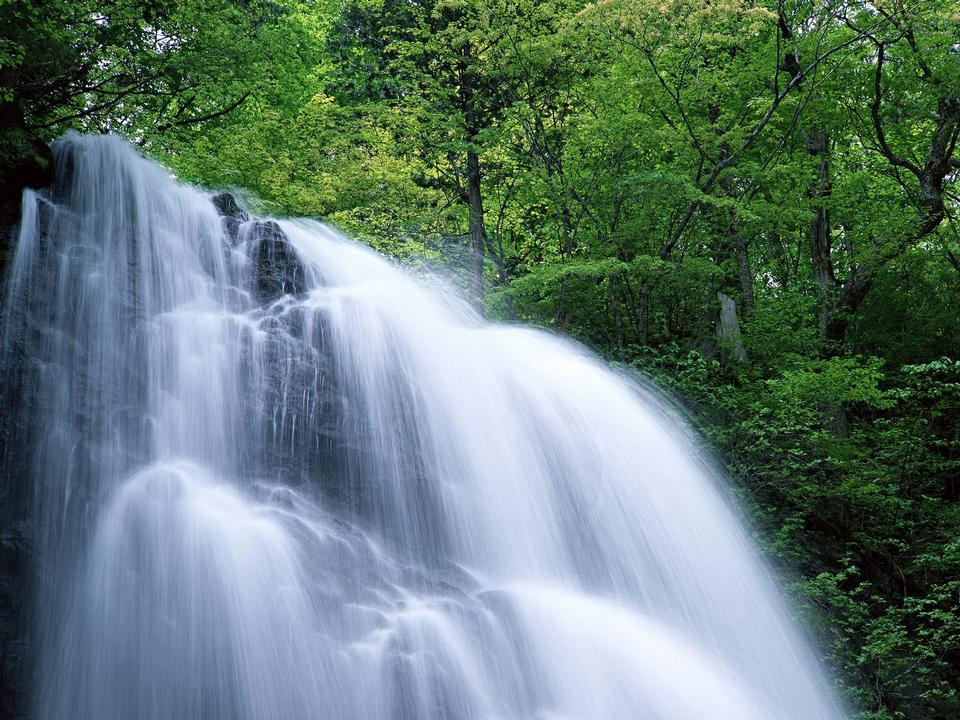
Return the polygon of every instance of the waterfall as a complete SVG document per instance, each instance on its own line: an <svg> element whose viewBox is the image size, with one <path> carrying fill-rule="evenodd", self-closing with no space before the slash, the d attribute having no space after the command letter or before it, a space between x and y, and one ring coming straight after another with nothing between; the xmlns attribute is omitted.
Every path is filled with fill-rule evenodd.
<svg viewBox="0 0 960 720"><path fill-rule="evenodd" d="M58 183L48 191L26 193L18 243L8 271L0 350L10 417L3 473L29 507L38 575L30 635L36 675L32 716L46 720L343 719L841 720L816 658L797 629L711 470L655 392L611 371L597 358L569 340L532 329L483 323L442 280L405 271L321 223L254 219L227 197L183 186L117 138L70 136L55 145Z"/></svg>

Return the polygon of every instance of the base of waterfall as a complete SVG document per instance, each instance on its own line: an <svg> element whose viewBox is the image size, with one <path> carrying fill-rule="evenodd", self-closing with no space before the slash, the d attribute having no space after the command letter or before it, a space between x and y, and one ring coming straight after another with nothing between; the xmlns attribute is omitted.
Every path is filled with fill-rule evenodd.
<svg viewBox="0 0 960 720"><path fill-rule="evenodd" d="M662 623L612 599L592 597L573 588L523 583L488 588L466 571L452 594L449 579L431 578L427 569L406 567L383 554L358 530L332 524L317 507L283 488L262 487L250 498L188 460L150 465L120 486L104 509L53 673L60 691L44 714L59 716L84 708L83 717L186 718L389 717L405 700L396 678L406 677L416 691L411 705L450 717L505 718L628 718L627 708L643 707L647 719L702 718L749 720L776 717L756 691L705 650ZM374 559L382 568L379 587L358 584L343 556ZM542 679L526 688L516 681L529 673ZM503 694L504 685L516 684L512 698ZM339 555L332 567L322 567L329 555ZM404 586L406 574L419 580Z"/></svg>

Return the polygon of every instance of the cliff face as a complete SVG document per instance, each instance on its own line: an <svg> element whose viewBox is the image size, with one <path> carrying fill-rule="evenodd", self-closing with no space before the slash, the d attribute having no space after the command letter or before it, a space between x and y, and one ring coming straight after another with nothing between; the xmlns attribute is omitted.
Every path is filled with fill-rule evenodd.
<svg viewBox="0 0 960 720"><path fill-rule="evenodd" d="M0 538L0 720L12 720L26 717L29 698L30 655L27 650L28 642L26 635L27 621L26 591L33 585L33 556L25 523L20 520L11 521L9 508L5 505L2 534ZM7 486L13 479L9 477L2 477L2 483Z"/></svg>
<svg viewBox="0 0 960 720"><path fill-rule="evenodd" d="M36 410L31 399L24 399L21 390L30 380L31 369L14 348L12 362L5 363L0 399L4 411L0 416L0 720L17 720L28 717L34 654L30 650L30 599L39 587L38 560L36 549L33 498L34 493L30 469L35 446L21 418L35 415Z"/></svg>
<svg viewBox="0 0 960 720"><path fill-rule="evenodd" d="M27 633L28 591L35 586L35 562L30 533L29 490L26 486L26 464L28 449L19 434L20 430L12 419L20 414L12 411L11 403L20 402L14 391L20 383L18 365L14 363L12 372L3 378L0 399L6 411L0 417L0 720L11 720L27 717L29 701L30 655ZM54 181L55 160L49 147L20 127L0 127L0 292L4 296L8 266L13 256L21 210L21 198L25 189L46 187Z"/></svg>

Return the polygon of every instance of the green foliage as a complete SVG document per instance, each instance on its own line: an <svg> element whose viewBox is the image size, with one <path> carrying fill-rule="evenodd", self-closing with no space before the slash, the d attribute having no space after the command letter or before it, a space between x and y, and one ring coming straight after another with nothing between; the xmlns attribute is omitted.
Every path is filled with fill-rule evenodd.
<svg viewBox="0 0 960 720"><path fill-rule="evenodd" d="M4 35L0 50L5 125L21 123L29 130L47 138L72 126L95 131L117 131L139 140L154 132L192 126L238 104L251 93L259 75L275 60L260 43L271 40L271 33L285 9L271 0L213 0L203 3L168 0L163 2L62 0L8 0L0 5L0 24Z"/></svg>
<svg viewBox="0 0 960 720"><path fill-rule="evenodd" d="M883 360L875 357L864 359L856 357L832 357L827 359L814 359L796 358L796 367L783 371L778 378L766 381L770 402L797 410L814 406L826 399L833 403L861 403L874 409L888 409L895 403L878 385L885 378L882 370Z"/></svg>

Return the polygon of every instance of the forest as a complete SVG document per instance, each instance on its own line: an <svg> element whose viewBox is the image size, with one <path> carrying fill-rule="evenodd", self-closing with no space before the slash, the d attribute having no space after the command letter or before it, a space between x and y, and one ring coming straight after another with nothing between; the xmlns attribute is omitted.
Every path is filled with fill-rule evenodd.
<svg viewBox="0 0 960 720"><path fill-rule="evenodd" d="M960 149L960 5L953 0L284 0L7 0L0 2L0 217L6 229L18 214L21 190L49 183L54 167L48 144L70 131L119 134L189 184L230 191L259 214L317 217L408 267L442 273L490 320L537 325L574 338L602 354L613 367L646 376L672 397L724 468L752 532L858 720L947 720L960 716ZM9 264L13 239L4 236L0 263Z"/></svg>

